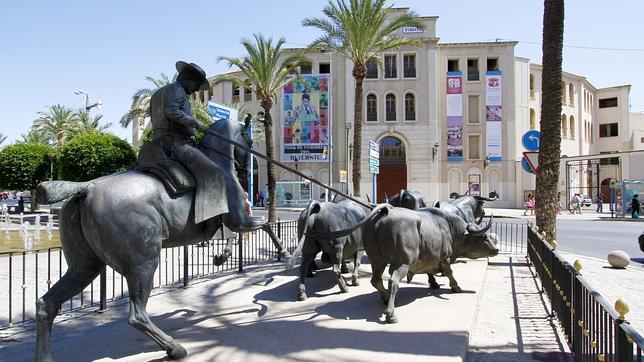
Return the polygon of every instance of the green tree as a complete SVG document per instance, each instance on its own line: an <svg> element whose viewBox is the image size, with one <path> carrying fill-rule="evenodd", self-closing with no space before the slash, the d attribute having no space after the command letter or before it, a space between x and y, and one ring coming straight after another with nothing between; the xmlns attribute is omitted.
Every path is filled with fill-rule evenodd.
<svg viewBox="0 0 644 362"><path fill-rule="evenodd" d="M39 118L33 122L32 129L43 135L53 145L57 147L61 146L72 136L77 132L78 126L78 114L69 107L59 104L47 107L47 111L38 112Z"/></svg>
<svg viewBox="0 0 644 362"><path fill-rule="evenodd" d="M35 199L33 191L40 182L47 180L56 173L51 171L55 168L56 151L52 146L43 144L19 143L18 144L7 146L0 152L0 189L11 190L29 190L33 193L31 198L32 206L32 210L36 209Z"/></svg>
<svg viewBox="0 0 644 362"><path fill-rule="evenodd" d="M135 152L129 143L109 133L87 133L78 135L72 139L60 149L60 174L62 179L73 181L87 181L116 172L127 170L132 164L136 158Z"/></svg>
<svg viewBox="0 0 644 362"><path fill-rule="evenodd" d="M149 76L144 78L155 86L151 88L145 88L137 90L132 97L132 105L129 111L119 120L122 127L126 128L134 121L140 121L150 116L150 100L155 91L164 86L175 82L178 76L176 72L171 80L164 72L160 74L161 79L156 79Z"/></svg>
<svg viewBox="0 0 644 362"><path fill-rule="evenodd" d="M226 61L229 65L238 67L247 79L243 80L229 74L223 74L215 77L213 83L229 82L246 87L250 87L260 100L260 104L264 112L264 119L263 123L266 145L266 156L274 160L272 118L270 112L280 90L289 83L293 82L296 69L301 65L311 63L301 55L290 55L280 61L281 49L286 39L280 38L274 45L272 38L265 39L261 34L254 34L254 42L243 38L241 43L247 52L246 56L239 58L221 57L217 59ZM270 222L276 221L275 200L275 180L274 167L273 163L268 163L267 169L269 211L268 216Z"/></svg>
<svg viewBox="0 0 644 362"><path fill-rule="evenodd" d="M105 132L108 128L112 126L111 122L100 126L100 121L104 115L99 114L95 116L91 116L88 112L81 111L77 113L78 127L76 131L77 134L84 133L101 133Z"/></svg>
<svg viewBox="0 0 644 362"><path fill-rule="evenodd" d="M15 143L22 143L43 144L48 145L49 143L49 139L41 133L36 130L32 128L27 133L23 134L21 134L22 140L19 140Z"/></svg>
<svg viewBox="0 0 644 362"><path fill-rule="evenodd" d="M540 131L543 142L540 142L539 165L536 177L536 221L538 226L545 231L549 240L556 239L557 194L559 175L561 139L561 129L562 91L561 87L562 77L562 54L564 30L564 0L544 0L542 60L543 67L542 74L542 93Z"/></svg>
<svg viewBox="0 0 644 362"><path fill-rule="evenodd" d="M394 36L394 33L404 27L411 26L423 29L424 25L414 12L410 11L390 18L394 10L389 6L385 6L385 0L337 0L329 2L322 12L327 18L308 18L303 20L304 26L317 28L323 32L322 36L312 42L308 47L332 49L352 61L353 65L352 73L355 80L353 157L353 165L352 178L354 195L360 195L362 130L363 124L363 83L367 70L366 65L368 60L374 60L381 65L382 61L377 54L391 49L409 45L418 46L423 45L420 40Z"/></svg>

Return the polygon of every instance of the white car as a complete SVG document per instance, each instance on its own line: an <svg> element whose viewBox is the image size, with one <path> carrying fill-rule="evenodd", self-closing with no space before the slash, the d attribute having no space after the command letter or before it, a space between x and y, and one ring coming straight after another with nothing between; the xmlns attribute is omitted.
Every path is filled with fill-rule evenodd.
<svg viewBox="0 0 644 362"><path fill-rule="evenodd" d="M589 196L585 195L581 197L583 198L582 199L581 206L590 207L592 204L592 200Z"/></svg>

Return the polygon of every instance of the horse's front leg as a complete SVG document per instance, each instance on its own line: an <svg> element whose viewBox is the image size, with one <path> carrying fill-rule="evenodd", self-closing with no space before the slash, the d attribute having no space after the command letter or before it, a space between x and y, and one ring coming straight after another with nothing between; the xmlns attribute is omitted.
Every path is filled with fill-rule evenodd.
<svg viewBox="0 0 644 362"><path fill-rule="evenodd" d="M288 259L291 255L290 254L283 245L278 237L276 236L271 227L267 222L266 224L262 225L262 230L263 230L267 233L268 233L270 238L277 250L278 254L278 262L282 258Z"/></svg>

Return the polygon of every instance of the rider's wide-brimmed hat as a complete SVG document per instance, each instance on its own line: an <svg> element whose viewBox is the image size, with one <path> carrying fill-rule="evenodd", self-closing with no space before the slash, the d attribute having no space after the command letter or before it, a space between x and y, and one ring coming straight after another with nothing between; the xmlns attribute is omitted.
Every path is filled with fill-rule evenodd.
<svg viewBox="0 0 644 362"><path fill-rule="evenodd" d="M182 61L177 61L176 66L177 72L180 73L185 70L189 70L199 77L201 81L200 88L202 90L206 90L210 88L209 80L207 80L205 71L195 63L189 63Z"/></svg>

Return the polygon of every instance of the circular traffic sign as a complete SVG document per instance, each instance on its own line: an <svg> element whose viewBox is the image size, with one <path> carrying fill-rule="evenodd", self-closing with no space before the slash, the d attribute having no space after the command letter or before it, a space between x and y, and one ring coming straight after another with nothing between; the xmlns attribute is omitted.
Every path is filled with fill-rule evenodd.
<svg viewBox="0 0 644 362"><path fill-rule="evenodd" d="M540 143L541 133L537 130L528 130L522 137L522 144L525 149L529 151L538 151L540 148Z"/></svg>
<svg viewBox="0 0 644 362"><path fill-rule="evenodd" d="M522 168L527 172L534 174L535 173L525 156L524 156L521 161Z"/></svg>

